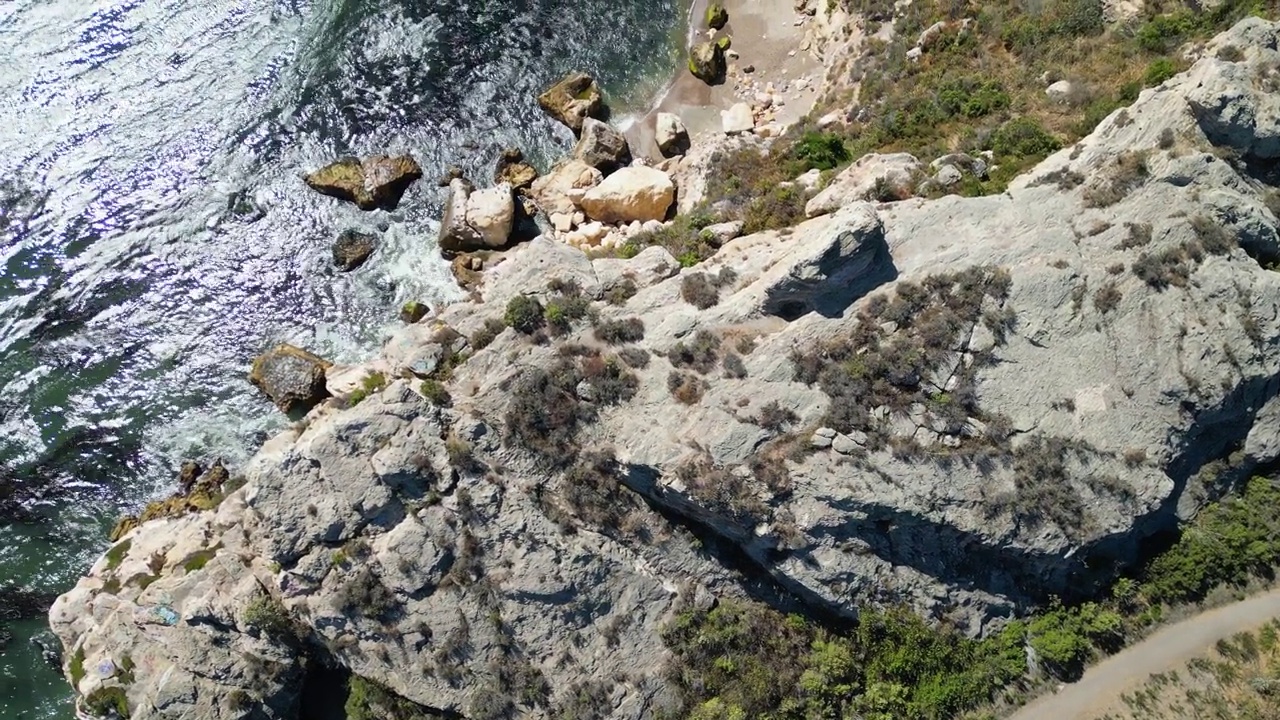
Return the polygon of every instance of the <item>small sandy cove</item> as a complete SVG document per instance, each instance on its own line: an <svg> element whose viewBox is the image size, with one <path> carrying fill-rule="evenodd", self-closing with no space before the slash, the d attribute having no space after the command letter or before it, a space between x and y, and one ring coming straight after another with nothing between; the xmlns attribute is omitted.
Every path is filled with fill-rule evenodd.
<svg viewBox="0 0 1280 720"><path fill-rule="evenodd" d="M812 106L820 83L821 66L807 50L801 49L810 19L795 11L793 0L721 0L729 15L728 26L710 36L704 22L708 0L693 0L687 45L727 35L732 42L728 57L729 70L722 85L710 86L692 75L684 64L677 68L674 78L649 111L626 130L634 150L653 159L660 159L653 138L655 121L658 111L679 115L693 137L722 131L720 112L740 102L758 106L766 94L772 95L773 115L771 122L781 125L791 124L805 115Z"/></svg>

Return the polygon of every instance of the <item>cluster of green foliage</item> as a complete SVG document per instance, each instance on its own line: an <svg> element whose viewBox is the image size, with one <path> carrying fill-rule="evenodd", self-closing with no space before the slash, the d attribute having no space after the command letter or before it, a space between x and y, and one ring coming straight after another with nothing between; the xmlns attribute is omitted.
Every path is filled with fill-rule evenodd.
<svg viewBox="0 0 1280 720"><path fill-rule="evenodd" d="M242 613L242 619L245 624L257 628L265 634L274 637L286 637L292 632L293 622L288 610L274 597L265 594L256 597L246 605Z"/></svg>
<svg viewBox="0 0 1280 720"><path fill-rule="evenodd" d="M387 385L387 378L382 372L374 371L365 375L361 382L360 386L351 393L347 399L347 403L348 407L354 407L370 396L384 389Z"/></svg>
<svg viewBox="0 0 1280 720"><path fill-rule="evenodd" d="M646 247L657 245L668 250L683 267L691 267L711 256L717 249L704 229L718 221L715 217L703 209L696 209L691 212L677 216L673 221L657 231L637 233L620 250L619 255L625 258L633 257Z"/></svg>
<svg viewBox="0 0 1280 720"><path fill-rule="evenodd" d="M791 719L857 717L867 720L940 720L968 716L1000 696L1015 700L1035 682L1029 675L1025 647L1030 647L1040 667L1056 678L1073 679L1097 656L1115 651L1163 616L1165 607L1199 601L1217 587L1242 584L1257 576L1268 577L1280 562L1280 489L1268 479L1254 478L1237 495L1208 506L1183 531L1179 540L1144 566L1136 577L1117 579L1106 598L1069 607L1056 601L1027 619L1009 622L1000 633L974 641L945 626L934 626L904 608L863 609L855 628L837 633L798 616L785 616L755 602L723 601L712 610L684 610L664 631L663 638L675 656L667 672L685 700L686 717L695 720L742 718Z"/></svg>
<svg viewBox="0 0 1280 720"><path fill-rule="evenodd" d="M540 302L534 297L525 295L517 295L508 302L504 316L504 321L506 325L525 335L530 335L541 329L545 325L544 308Z"/></svg>
<svg viewBox="0 0 1280 720"><path fill-rule="evenodd" d="M357 675L351 675L348 684L347 698L344 708L347 720L430 720L437 717L426 708L398 695L376 682Z"/></svg>
<svg viewBox="0 0 1280 720"><path fill-rule="evenodd" d="M936 719L951 718L982 703L1025 672L1021 623L1011 623L1003 633L984 640L972 640L950 629L934 628L906 609L863 610L857 628L847 633L832 633L803 618L783 615L754 602L723 601L712 610L685 610L664 630L664 639L676 657L669 669L670 680L684 694L690 719L733 718L806 718L857 717L873 720Z"/></svg>

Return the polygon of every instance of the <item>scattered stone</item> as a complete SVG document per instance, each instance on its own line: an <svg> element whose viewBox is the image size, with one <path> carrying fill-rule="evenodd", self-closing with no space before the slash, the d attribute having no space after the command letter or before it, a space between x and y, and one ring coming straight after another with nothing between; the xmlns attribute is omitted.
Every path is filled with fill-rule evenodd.
<svg viewBox="0 0 1280 720"><path fill-rule="evenodd" d="M961 171L953 165L948 164L942 166L934 176L934 180L942 187L949 187L959 182L963 179L963 175Z"/></svg>
<svg viewBox="0 0 1280 720"><path fill-rule="evenodd" d="M729 221L706 226L701 232L701 237L714 247L720 247L741 235L743 227L742 221Z"/></svg>
<svg viewBox="0 0 1280 720"><path fill-rule="evenodd" d="M664 220L673 201L675 192L674 184L667 174L653 168L641 167L628 167L617 171L584 195L582 203L587 215L595 220L612 224Z"/></svg>
<svg viewBox="0 0 1280 720"><path fill-rule="evenodd" d="M657 114L655 128L655 140L662 155L668 158L686 153L690 146L690 138L687 130L680 117L671 113L661 112Z"/></svg>
<svg viewBox="0 0 1280 720"><path fill-rule="evenodd" d="M857 451L859 447L849 436L842 434L837 434L834 438L830 440L831 446L834 451L846 455L851 454Z"/></svg>
<svg viewBox="0 0 1280 720"><path fill-rule="evenodd" d="M346 230L337 238L332 247L332 257L334 265L342 272L349 272L359 267L369 258L376 248L376 244L374 236L354 230Z"/></svg>
<svg viewBox="0 0 1280 720"><path fill-rule="evenodd" d="M523 152L517 148L511 148L503 151L499 158L494 174L494 184L506 183L518 192L530 187L539 174L535 167L524 161Z"/></svg>
<svg viewBox="0 0 1280 720"><path fill-rule="evenodd" d="M1045 92L1048 97L1053 100L1059 102L1065 102L1070 98L1074 91L1074 85L1070 82L1066 80L1060 80L1049 85Z"/></svg>
<svg viewBox="0 0 1280 720"><path fill-rule="evenodd" d="M625 136L609 125L593 118L586 118L583 122L580 138L573 151L572 156L586 164L599 170L606 175L621 167L631 164L632 155Z"/></svg>
<svg viewBox="0 0 1280 720"><path fill-rule="evenodd" d="M593 77L582 72L573 72L537 97L537 103L549 115L567 126L576 134L581 132L584 120L589 117L599 117L604 107L601 93Z"/></svg>
<svg viewBox="0 0 1280 720"><path fill-rule="evenodd" d="M275 403L280 410L286 413L308 410L328 396L325 384L325 373L331 363L305 350L289 344L280 344L259 356L254 360L249 376L249 381Z"/></svg>
<svg viewBox="0 0 1280 720"><path fill-rule="evenodd" d="M691 49L688 64L691 74L709 84L718 84L723 81L727 70L724 49L714 42L708 41L697 44Z"/></svg>
<svg viewBox="0 0 1280 720"><path fill-rule="evenodd" d="M411 324L419 322L423 318L431 311L428 305L419 301L412 300L405 303L400 310L400 318L403 322Z"/></svg>
<svg viewBox="0 0 1280 720"><path fill-rule="evenodd" d="M571 214L561 213L554 213L549 216L552 227L558 232L564 233L570 231L573 227L573 218Z"/></svg>
<svg viewBox="0 0 1280 720"><path fill-rule="evenodd" d="M423 176L421 169L412 156L404 155L396 156L376 155L361 160L353 157L346 157L305 176L304 180L313 189L323 194L343 200L353 202L362 210L394 209L409 186Z"/></svg>
<svg viewBox="0 0 1280 720"><path fill-rule="evenodd" d="M750 106L746 103L737 103L728 110L721 111L722 125L723 132L727 135L735 135L752 131L756 123Z"/></svg>

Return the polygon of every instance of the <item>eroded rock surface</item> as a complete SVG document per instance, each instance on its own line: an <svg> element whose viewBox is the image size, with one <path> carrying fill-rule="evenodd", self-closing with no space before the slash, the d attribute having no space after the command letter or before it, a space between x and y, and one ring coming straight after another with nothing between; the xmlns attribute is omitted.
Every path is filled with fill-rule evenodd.
<svg viewBox="0 0 1280 720"><path fill-rule="evenodd" d="M680 607L751 591L784 609L852 617L861 603L900 602L979 634L1054 594L1073 598L1105 583L1147 537L1171 528L1237 471L1276 461L1280 447L1280 274L1267 268L1280 252L1273 189L1256 169L1278 128L1253 88L1280 58L1280 26L1250 19L1219 40L1240 47L1245 60L1228 64L1211 54L1010 185L1003 196L875 204L853 198L784 234L764 233L728 240L712 259L685 270L664 249L651 247L632 260L599 259L543 238L521 247L487 274L479 299L443 307L430 321L407 326L388 345L388 357L448 389L448 404L428 382L396 380L348 410L326 403L267 445L243 470L247 484L214 510L146 523L126 534L50 612L79 692L122 692L137 718L248 718L260 708L292 717L307 674L326 663L346 668L424 706L464 716L556 717L586 695L600 717L651 718L670 706L659 630ZM590 303L598 319L567 320L545 343L495 323L520 294L550 306L571 295ZM1129 152L1147 169L1140 182L1117 183L1117 159ZM522 696L513 677L546 691Z"/></svg>

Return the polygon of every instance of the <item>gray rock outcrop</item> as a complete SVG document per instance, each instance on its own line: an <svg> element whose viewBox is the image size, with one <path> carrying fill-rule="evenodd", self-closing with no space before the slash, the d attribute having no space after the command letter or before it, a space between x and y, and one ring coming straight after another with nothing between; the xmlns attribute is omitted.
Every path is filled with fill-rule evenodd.
<svg viewBox="0 0 1280 720"><path fill-rule="evenodd" d="M679 116L672 113L659 112L655 120L655 141L661 154L668 158L684 154L690 149L690 138L687 129Z"/></svg>
<svg viewBox="0 0 1280 720"><path fill-rule="evenodd" d="M119 692L138 719L252 717L243 704L289 718L297 713L300 689L324 667L340 667L441 714L470 717L498 710L541 719L559 716L595 681L598 717L648 719L673 710L660 631L684 605L751 591L783 609L853 617L861 603L903 603L978 635L1054 595L1076 598L1106 583L1148 537L1166 531L1220 489L1217 467L1229 459L1240 473L1280 459L1280 274L1268 268L1280 254L1273 189L1259 178L1279 129L1259 88L1280 58L1280 25L1252 19L1217 40L1241 47L1246 62L1224 63L1211 54L1013 182L1000 196L873 204L852 196L787 232L736 237L708 261L683 269L660 247L630 260L596 259L544 237L519 248L489 272L479 296L398 331L386 354L441 344L437 367L419 369L448 386L450 407L431 402L428 383L397 379L348 410L323 405L270 442L243 469L245 484L214 510L142 524L117 543L51 611L51 624L67 649L66 671L80 693ZM492 324L517 294L549 300L571 283L597 314L545 342ZM1106 185L1126 152L1143 162L1145 178L1105 205L1085 201L1092 188ZM524 703L512 678L542 678L545 698ZM616 347L600 340L604 327L624 327ZM721 368L730 349L740 354L741 373ZM765 422L789 411L795 421Z"/></svg>
<svg viewBox="0 0 1280 720"><path fill-rule="evenodd" d="M438 235L438 245L442 252L455 253L502 247L510 241L515 219L515 203L512 187L504 183L477 191L466 179L454 178L449 183L445 203L445 208Z"/></svg>

